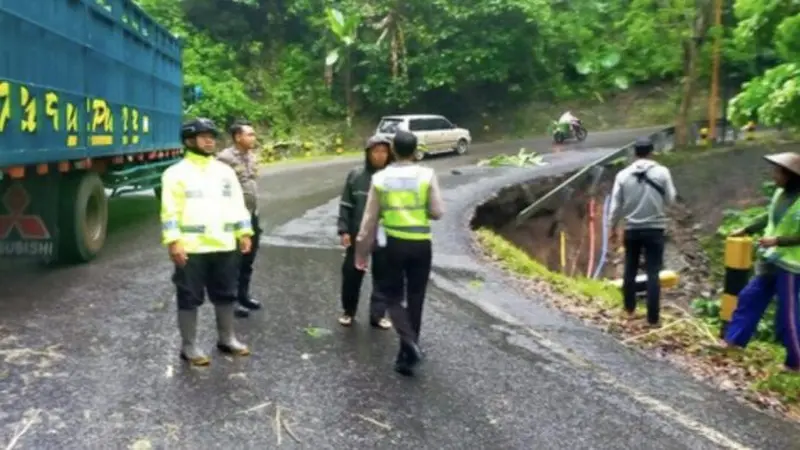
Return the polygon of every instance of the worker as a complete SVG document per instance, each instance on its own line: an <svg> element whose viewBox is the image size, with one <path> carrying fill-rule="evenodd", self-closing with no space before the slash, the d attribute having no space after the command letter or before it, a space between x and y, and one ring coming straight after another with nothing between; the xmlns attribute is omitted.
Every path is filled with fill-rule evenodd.
<svg viewBox="0 0 800 450"><path fill-rule="evenodd" d="M250 350L236 338L234 331L234 306L236 295L239 260L237 249L244 254L250 253L253 232L239 183L233 169L213 158L218 132L213 120L199 118L183 124L180 134L186 151L184 159L168 168L162 176L162 202L161 215L163 242L175 267L173 278L177 293L178 323L182 342L180 356L192 365L203 366L210 364L210 358L196 347L197 309L203 304L206 291L215 310L218 339L217 347L221 352L237 356L249 356Z"/></svg>
<svg viewBox="0 0 800 450"><path fill-rule="evenodd" d="M766 213L744 228L734 231L731 235L738 236L763 231L763 237L758 240L759 249L757 253L756 274L738 295L738 302L724 337L726 345L735 347L746 347L773 297L777 296L778 301L775 322L776 337L782 341L787 353L784 361L786 370L794 372L800 371L800 338L798 304L798 291L800 287L800 200L800 155L789 152L765 156L773 167L773 179L777 186Z"/></svg>
<svg viewBox="0 0 800 450"><path fill-rule="evenodd" d="M357 312L361 286L365 272L355 267L353 239L358 233L373 175L387 166L392 160L391 140L373 135L366 143L364 166L355 168L348 173L341 198L337 226L341 244L345 249L345 256L342 267L341 302L343 313L338 322L346 327L351 325ZM373 327L384 329L392 328L391 321L386 317L386 308L375 292L375 281L380 275L382 268L381 260L383 248L376 246L372 258L373 263L371 269L373 280L373 292L370 298L370 322Z"/></svg>
<svg viewBox="0 0 800 450"><path fill-rule="evenodd" d="M241 255L239 274L238 279L237 300L235 312L236 316L242 318L248 317L251 310L259 310L262 306L260 302L252 297L250 289L254 263L259 249L262 230L260 225L258 207L258 163L255 151L257 140L255 130L248 121L237 121L230 127L229 131L234 145L223 150L217 155L218 159L232 167L236 173L243 191L245 204L250 214L251 223L254 233L252 240L252 247L249 253Z"/></svg>
<svg viewBox="0 0 800 450"><path fill-rule="evenodd" d="M432 263L431 220L437 220L443 216L443 203L437 178L433 170L414 163L414 155L417 149L417 138L411 133L398 130L393 139L393 149L397 161L373 175L364 214L356 241L355 263L357 268L366 270L368 257L376 240L379 222L386 235L383 263L387 265L377 281L377 294L385 304L400 339L400 347L395 364L395 370L403 375L412 376L415 368L422 359L419 343L423 306Z"/></svg>
<svg viewBox="0 0 800 450"><path fill-rule="evenodd" d="M644 254L647 279L647 321L649 326L656 327L660 325L660 284L659 275L662 267L665 241L664 232L668 223L665 208L676 201L677 194L669 169L651 159L654 148L651 139L637 139L634 144L635 161L616 175L612 190L609 214L611 230L615 230L619 221L625 218L624 243L625 255L623 285L624 308L630 318L634 317L636 305L636 279L641 255ZM618 243L620 231L613 231L610 236L612 249Z"/></svg>

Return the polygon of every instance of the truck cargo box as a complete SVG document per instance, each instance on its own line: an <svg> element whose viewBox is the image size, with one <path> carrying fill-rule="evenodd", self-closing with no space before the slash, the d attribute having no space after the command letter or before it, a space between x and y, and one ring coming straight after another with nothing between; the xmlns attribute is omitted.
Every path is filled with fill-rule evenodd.
<svg viewBox="0 0 800 450"><path fill-rule="evenodd" d="M131 0L0 0L0 168L64 161L125 155L150 151L180 148L179 131L182 112L181 46L178 39L150 18Z"/></svg>

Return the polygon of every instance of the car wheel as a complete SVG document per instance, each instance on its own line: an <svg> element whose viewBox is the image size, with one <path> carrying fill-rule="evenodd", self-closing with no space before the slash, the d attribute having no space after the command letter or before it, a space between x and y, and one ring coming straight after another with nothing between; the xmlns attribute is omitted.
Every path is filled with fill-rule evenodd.
<svg viewBox="0 0 800 450"><path fill-rule="evenodd" d="M464 139L460 139L457 144L455 148L455 152L459 155L462 155L466 153L468 149L468 144L466 140Z"/></svg>
<svg viewBox="0 0 800 450"><path fill-rule="evenodd" d="M417 149L414 154L414 159L417 161L422 161L425 157L425 152L421 150Z"/></svg>

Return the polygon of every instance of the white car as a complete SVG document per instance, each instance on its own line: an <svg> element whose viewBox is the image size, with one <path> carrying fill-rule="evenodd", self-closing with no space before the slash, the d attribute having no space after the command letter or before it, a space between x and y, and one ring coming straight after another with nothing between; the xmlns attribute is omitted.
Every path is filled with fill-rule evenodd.
<svg viewBox="0 0 800 450"><path fill-rule="evenodd" d="M396 116L386 116L381 119L376 131L376 135L391 139L398 130L408 131L413 133L418 138L419 149L415 155L416 160L422 160L426 154L433 154L454 152L460 155L466 153L471 142L471 136L469 130L457 127L444 117L439 115L398 115Z"/></svg>

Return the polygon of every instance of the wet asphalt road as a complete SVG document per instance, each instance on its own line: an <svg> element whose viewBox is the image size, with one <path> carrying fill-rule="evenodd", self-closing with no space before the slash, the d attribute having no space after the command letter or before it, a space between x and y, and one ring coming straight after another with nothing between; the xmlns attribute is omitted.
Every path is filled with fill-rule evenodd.
<svg viewBox="0 0 800 450"><path fill-rule="evenodd" d="M264 169L262 214L267 227L253 291L265 304L265 309L240 323L240 337L254 349L253 357L235 360L216 355L211 368L191 370L180 365L168 259L157 243L159 229L154 201L145 197L113 201L114 221L106 252L90 265L45 271L29 265L2 268L0 281L0 448L4 447L23 423L31 423L14 449L101 449L148 448L181 449L263 449L286 448L341 449L800 449L800 427L761 414L659 362L652 361L524 295L502 274L475 261L465 228L474 205L500 187L519 180L571 170L635 138L642 131L595 133L584 144L567 146L548 157L549 165L534 169L463 169L461 175L451 175L448 169L472 164L481 157L520 148L551 151L548 140L475 146L467 156L435 158L427 163L439 171L448 207L448 217L436 225L435 264L421 339L429 358L416 380L399 377L390 368L397 347L393 333L367 328L362 306L361 322L346 331L337 325L340 256L335 233L336 198L352 160ZM214 344L212 309L204 307L200 339L208 349ZM276 417L292 431L299 443L284 428L276 432Z"/></svg>

